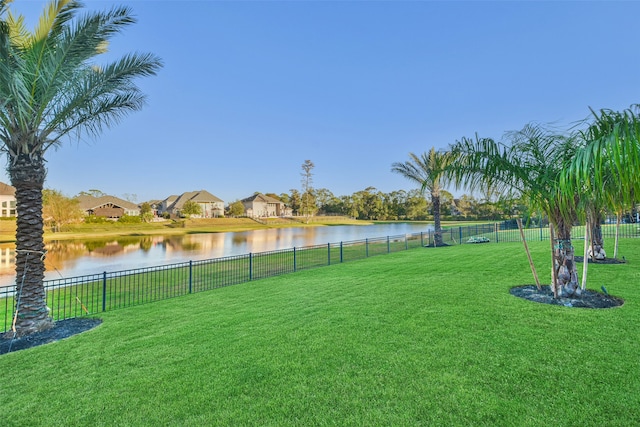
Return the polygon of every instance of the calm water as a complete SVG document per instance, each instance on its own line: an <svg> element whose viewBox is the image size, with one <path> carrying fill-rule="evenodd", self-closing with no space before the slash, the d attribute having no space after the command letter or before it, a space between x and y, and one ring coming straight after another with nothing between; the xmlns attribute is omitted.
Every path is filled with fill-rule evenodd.
<svg viewBox="0 0 640 427"><path fill-rule="evenodd" d="M339 226L271 229L240 232L195 234L182 236L165 236L123 237L106 240L70 241L50 242L47 246L48 252L46 260L46 279L50 279L100 273L104 271L116 271L213 258L291 248L341 242L393 235L428 232L433 226L422 224L395 223L364 226ZM0 249L0 286L14 285L15 277L14 256L15 258L14 244L1 244Z"/></svg>

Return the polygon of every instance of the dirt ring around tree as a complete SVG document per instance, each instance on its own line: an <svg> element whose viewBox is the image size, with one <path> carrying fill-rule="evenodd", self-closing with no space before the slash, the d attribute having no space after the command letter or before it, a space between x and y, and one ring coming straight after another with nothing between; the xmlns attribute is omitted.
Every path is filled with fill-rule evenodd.
<svg viewBox="0 0 640 427"><path fill-rule="evenodd" d="M552 290L548 285L542 286L542 291L539 291L535 285L524 285L511 288L510 293L515 296L520 298L539 303L564 306L570 308L587 308L598 309L618 307L624 305L624 299L589 289L583 291L582 297L562 298L554 298Z"/></svg>
<svg viewBox="0 0 640 427"><path fill-rule="evenodd" d="M0 355L15 351L22 350L65 339L94 328L102 323L102 319L79 317L55 322L52 328L26 336L13 338L13 332L0 333Z"/></svg>

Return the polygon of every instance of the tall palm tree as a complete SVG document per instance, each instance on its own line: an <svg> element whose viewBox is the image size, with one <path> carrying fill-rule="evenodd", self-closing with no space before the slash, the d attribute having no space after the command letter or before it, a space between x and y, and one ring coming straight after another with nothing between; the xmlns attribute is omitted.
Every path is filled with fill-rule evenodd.
<svg viewBox="0 0 640 427"><path fill-rule="evenodd" d="M451 151L456 160L447 169L447 174L456 184L474 191L489 187L504 193L518 194L534 209L538 209L547 215L553 227L555 238L552 259L552 276L554 295L562 293L569 295L579 292L577 274L574 258L574 249L571 242L571 229L577 216L578 196L561 185L562 171L573 156L577 148L577 138L573 135L564 135L536 124L528 124L522 130L505 133L505 142L498 142L489 138L464 138L452 145Z"/></svg>
<svg viewBox="0 0 640 427"><path fill-rule="evenodd" d="M428 190L429 194L434 218L434 247L443 246L441 220L441 193L445 184L445 176L443 172L451 160L450 154L442 151L437 151L432 147L430 151L424 153L419 156L413 153L409 153L410 160L403 162L396 162L392 164L392 172L400 174L406 178L420 185L420 189L423 194Z"/></svg>
<svg viewBox="0 0 640 427"><path fill-rule="evenodd" d="M8 6L9 0L0 0L0 148L7 153L9 178L16 189L17 213L16 254L16 296L14 332L20 336L51 327L43 286L45 249L43 241L42 192L46 175L45 154L48 149L58 147L67 137L95 136L130 112L138 110L144 105L145 97L134 83L134 79L155 74L161 66L160 59L151 54L130 54L108 64L100 65L95 62L96 56L105 52L110 39L135 21L128 7L115 7L106 12L94 12L78 16L83 3L72 0L54 0L47 4L33 32L26 28L23 16L12 13Z"/></svg>

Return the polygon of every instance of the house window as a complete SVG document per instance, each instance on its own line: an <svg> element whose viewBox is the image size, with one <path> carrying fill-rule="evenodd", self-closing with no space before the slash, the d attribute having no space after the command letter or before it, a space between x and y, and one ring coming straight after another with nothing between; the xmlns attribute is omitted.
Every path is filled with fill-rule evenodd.
<svg viewBox="0 0 640 427"><path fill-rule="evenodd" d="M10 212L10 216L12 217L16 216L16 211L15 209L11 209Z"/></svg>
<svg viewBox="0 0 640 427"><path fill-rule="evenodd" d="M14 200L10 201L10 206L11 208L15 208L16 206L16 202L17 201Z"/></svg>
<svg viewBox="0 0 640 427"><path fill-rule="evenodd" d="M2 203L2 207L5 208L7 207L7 201L3 201Z"/></svg>

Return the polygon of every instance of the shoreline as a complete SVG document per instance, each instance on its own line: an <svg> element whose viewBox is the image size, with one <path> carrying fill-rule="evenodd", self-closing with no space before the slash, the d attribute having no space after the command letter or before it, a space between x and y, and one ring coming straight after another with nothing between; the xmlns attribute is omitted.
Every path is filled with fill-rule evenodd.
<svg viewBox="0 0 640 427"><path fill-rule="evenodd" d="M248 218L222 218L200 219L187 219L180 221L172 221L168 220L149 223L126 224L115 222L111 223L81 224L67 227L67 231L53 232L47 229L44 234L45 242L64 240L79 240L97 238L126 237L168 235L182 235L206 233L240 232L245 231L279 228L310 227L348 225L373 225L373 221L354 220L346 217L323 217L313 217L308 224L302 220L283 218L266 218L258 221ZM0 244L15 243L15 234L16 224L15 220L0 221Z"/></svg>
<svg viewBox="0 0 640 427"><path fill-rule="evenodd" d="M53 232L47 229L44 234L44 242L67 240L74 240L167 235L182 235L208 233L238 232L278 228L311 227L354 225L363 226L377 224L394 223L420 223L432 225L434 221L386 220L358 220L340 216L313 216L308 224L303 219L291 218L267 218L256 220L249 218L222 218L200 219L187 219L180 221L172 221L168 220L149 223L139 223L131 224L115 222L111 223L79 224L67 227L67 231ZM0 244L15 243L16 220L1 220L0 225ZM472 225L478 223L485 223L489 221L443 221L443 229L458 226Z"/></svg>

